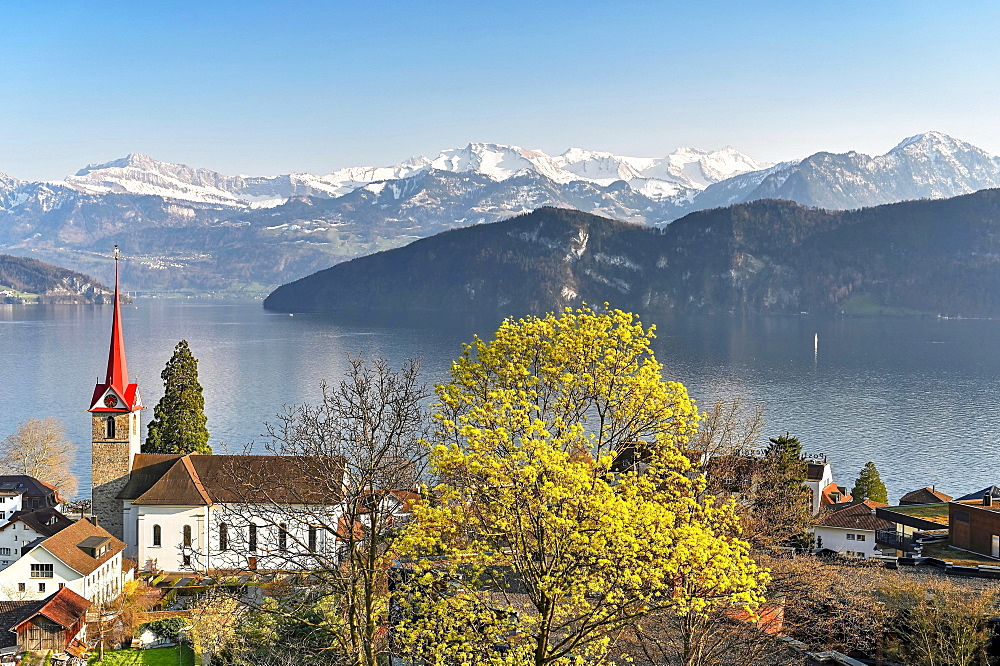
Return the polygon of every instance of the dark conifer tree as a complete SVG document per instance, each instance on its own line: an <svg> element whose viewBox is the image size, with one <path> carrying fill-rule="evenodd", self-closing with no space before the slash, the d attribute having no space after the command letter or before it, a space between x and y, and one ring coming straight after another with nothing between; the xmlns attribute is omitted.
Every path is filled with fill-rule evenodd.
<svg viewBox="0 0 1000 666"><path fill-rule="evenodd" d="M762 468L753 508L754 512L762 519L770 522L777 545L804 548L811 544L812 538L809 529L812 523L812 500L810 490L806 485L808 466L802 459L802 446L798 439L787 433L771 440L762 462Z"/></svg>
<svg viewBox="0 0 1000 666"><path fill-rule="evenodd" d="M172 356L161 374L165 389L163 396L154 409L153 420L149 423L147 439L142 452L151 453L182 454L191 453L210 454L212 450L208 443L209 435L206 425L207 419L204 413L204 399L201 385L198 380L197 359L193 356L186 340L181 340L177 345Z"/></svg>
<svg viewBox="0 0 1000 666"><path fill-rule="evenodd" d="M853 488L851 492L852 497L855 502L867 500L871 500L882 503L888 503L886 487L880 478L879 472L873 462L869 461L864 467L856 480Z"/></svg>

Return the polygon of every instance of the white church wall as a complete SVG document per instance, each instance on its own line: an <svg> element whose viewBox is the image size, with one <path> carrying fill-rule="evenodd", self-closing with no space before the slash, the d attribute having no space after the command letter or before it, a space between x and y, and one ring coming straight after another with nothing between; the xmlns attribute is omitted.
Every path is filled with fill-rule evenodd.
<svg viewBox="0 0 1000 666"><path fill-rule="evenodd" d="M205 506L194 507L139 505L131 507L136 511L136 533L135 549L139 566L144 568L150 565L150 561L155 561L155 568L167 571L194 571L198 564L195 553L205 546L205 524L207 513ZM191 547L184 548L184 529L186 525L191 528ZM159 526L160 542L157 546L154 537L155 526Z"/></svg>
<svg viewBox="0 0 1000 666"><path fill-rule="evenodd" d="M313 523L336 526L341 512L336 508L310 509L306 507L275 507L272 512L259 506L250 511L239 505L218 504L198 507L164 506L132 506L136 514L133 547L141 567L150 567L155 560L155 568L172 572L257 569L264 570L304 570L318 566L309 549L311 527L317 552L330 557L336 552L337 540L333 533ZM191 543L189 547L184 546L184 525L191 526ZM160 546L154 545L154 525L160 526ZM250 523L256 525L256 543L251 543ZM323 520L310 521L308 517L323 514ZM226 543L222 542L222 524L226 525ZM281 538L282 524L286 535Z"/></svg>

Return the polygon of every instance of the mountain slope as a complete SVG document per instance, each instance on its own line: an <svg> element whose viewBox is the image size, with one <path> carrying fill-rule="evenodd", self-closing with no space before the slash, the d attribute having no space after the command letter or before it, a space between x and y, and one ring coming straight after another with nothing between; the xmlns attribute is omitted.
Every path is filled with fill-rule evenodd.
<svg viewBox="0 0 1000 666"><path fill-rule="evenodd" d="M49 303L110 303L113 297L113 291L88 276L34 259L0 254L0 302L8 301L13 302L25 300L25 296L37 296L40 302Z"/></svg>
<svg viewBox="0 0 1000 666"><path fill-rule="evenodd" d="M709 186L693 199L693 206L698 209L768 198L791 200L804 205L840 210L865 207L907 200L947 198L988 188L1000 187L1000 159L972 145L937 132L930 132L907 138L884 155L874 157L854 152L839 154L820 152L798 162L781 164L769 169L741 175Z"/></svg>
<svg viewBox="0 0 1000 666"><path fill-rule="evenodd" d="M823 211L783 201L765 200L691 214L660 231L573 211L547 208L501 222L445 232L401 248L350 261L278 288L265 301L265 308L282 311L338 309L399 311L426 310L485 311L514 316L553 310L585 301L636 310L671 309L706 312L741 312L858 311L864 307L885 312L920 312L970 316L1000 316L1000 190L987 190L949 200L907 202L855 211Z"/></svg>

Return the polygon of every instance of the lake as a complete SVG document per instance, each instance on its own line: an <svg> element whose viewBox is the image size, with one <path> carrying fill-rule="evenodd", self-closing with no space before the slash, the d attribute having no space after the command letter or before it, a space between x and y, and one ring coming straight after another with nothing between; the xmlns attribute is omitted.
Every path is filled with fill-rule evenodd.
<svg viewBox="0 0 1000 666"><path fill-rule="evenodd" d="M1000 436L1000 321L972 320L690 316L656 315L642 318L657 325L656 353L667 378L683 382L704 409L718 398L737 394L766 404L767 437L788 431L800 438L807 452L827 454L839 484L849 486L868 460L875 462L894 502L905 492L929 484L956 497L1000 481L996 458ZM495 318L470 316L372 317L321 315L283 315L265 312L258 303L149 300L122 308L129 372L138 381L146 406L144 426L162 394L161 372L178 340L187 339L198 360L213 448L218 452L262 449L264 426L284 405L319 401L321 381L335 382L344 372L346 354L382 355L397 364L406 357L421 357L426 381L445 380L450 362L475 333L488 338L499 322ZM79 450L74 470L80 478L81 495L89 494L90 418L86 411L96 380L105 374L112 311L110 306L0 306L0 439L29 417L60 417Z"/></svg>

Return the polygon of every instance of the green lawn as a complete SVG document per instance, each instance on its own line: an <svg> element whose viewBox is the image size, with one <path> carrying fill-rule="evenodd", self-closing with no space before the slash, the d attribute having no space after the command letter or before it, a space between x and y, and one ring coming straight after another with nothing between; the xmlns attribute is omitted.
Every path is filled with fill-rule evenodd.
<svg viewBox="0 0 1000 666"><path fill-rule="evenodd" d="M90 665L100 664L104 666L194 666L195 662L193 652L189 646L183 646L183 654L178 656L178 648L162 648L147 650L126 650L106 651L104 661L98 661L96 654L88 661Z"/></svg>

